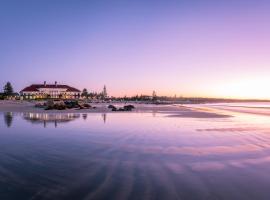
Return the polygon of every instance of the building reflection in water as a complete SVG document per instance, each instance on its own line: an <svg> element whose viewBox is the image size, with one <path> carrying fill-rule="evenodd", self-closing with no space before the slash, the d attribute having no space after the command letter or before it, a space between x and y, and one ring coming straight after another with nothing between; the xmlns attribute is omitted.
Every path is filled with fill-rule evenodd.
<svg viewBox="0 0 270 200"><path fill-rule="evenodd" d="M46 128L48 124L55 124L53 125L57 128L58 123L64 123L72 121L76 119L80 118L80 114L74 113L63 113L59 114L43 113L24 113L22 117L24 119L32 123L39 124L43 124L44 128Z"/></svg>
<svg viewBox="0 0 270 200"><path fill-rule="evenodd" d="M107 114L105 112L104 114L103 112L102 117L104 124L106 123L107 118Z"/></svg>
<svg viewBox="0 0 270 200"><path fill-rule="evenodd" d="M11 112L6 112L4 115L4 119L5 123L8 128L11 127L13 120L13 113Z"/></svg>

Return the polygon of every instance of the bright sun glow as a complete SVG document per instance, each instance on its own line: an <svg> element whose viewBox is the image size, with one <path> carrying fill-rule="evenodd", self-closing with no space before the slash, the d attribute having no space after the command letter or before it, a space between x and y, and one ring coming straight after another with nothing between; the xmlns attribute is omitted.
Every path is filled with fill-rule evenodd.
<svg viewBox="0 0 270 200"><path fill-rule="evenodd" d="M231 98L239 98L243 99L247 98L262 99L269 99L270 97L269 88L270 84L270 80L265 79L261 78L253 79L255 78L250 78L248 79L244 79L236 81L230 80L232 81L228 80L228 83L221 86L218 93L223 96L225 96Z"/></svg>

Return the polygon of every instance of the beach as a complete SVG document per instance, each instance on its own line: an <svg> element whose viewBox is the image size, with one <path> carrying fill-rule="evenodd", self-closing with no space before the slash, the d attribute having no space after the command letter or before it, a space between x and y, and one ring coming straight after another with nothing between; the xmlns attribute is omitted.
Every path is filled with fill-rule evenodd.
<svg viewBox="0 0 270 200"><path fill-rule="evenodd" d="M34 107L36 102L18 101L0 101L0 143L1 149L0 160L0 199L117 199L161 199L191 199L200 200L202 196L206 199L269 199L270 169L270 156L269 117L265 114L270 109L266 106L219 104L212 104L160 105L131 103L136 107L133 111L113 112L107 108L108 103L90 104L97 109L85 109L79 110L71 109L62 111L54 110L47 111ZM110 103L118 107L126 104Z"/></svg>
<svg viewBox="0 0 270 200"><path fill-rule="evenodd" d="M132 111L128 111L128 114L129 112L150 113L148 112L155 113L160 113L165 114L169 117L179 117L202 118L225 118L232 116L225 114L221 111L216 110L207 108L199 108L193 107L189 105L184 106L184 105L171 104L167 105L143 104L137 103L96 103L91 103L91 106L96 108L84 109L77 109L55 110L45 110L41 108L34 107L38 101L21 101L9 100L0 101L0 112L15 112L46 113L116 113L107 107L110 105L114 105L117 107L121 107L131 104L135 106L135 109ZM123 111L122 112L127 112L127 111Z"/></svg>

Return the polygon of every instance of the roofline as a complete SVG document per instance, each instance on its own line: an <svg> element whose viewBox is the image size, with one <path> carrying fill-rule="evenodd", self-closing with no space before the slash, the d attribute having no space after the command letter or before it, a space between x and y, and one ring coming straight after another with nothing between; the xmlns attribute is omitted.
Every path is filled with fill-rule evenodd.
<svg viewBox="0 0 270 200"><path fill-rule="evenodd" d="M20 91L20 93L25 92L38 92L38 89L44 88L48 88L53 89L54 87L52 86L55 86L55 84L47 84L45 87L44 84L33 84L31 85L26 87ZM61 85L56 85L58 87L55 88L63 88L67 90L74 90L72 91L68 91L71 92L80 92L82 91L78 89L70 86L68 85L63 85L59 84Z"/></svg>

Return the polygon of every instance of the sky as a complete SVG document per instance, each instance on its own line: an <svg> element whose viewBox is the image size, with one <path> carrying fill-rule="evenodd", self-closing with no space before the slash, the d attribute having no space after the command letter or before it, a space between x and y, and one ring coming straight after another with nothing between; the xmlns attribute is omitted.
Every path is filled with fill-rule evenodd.
<svg viewBox="0 0 270 200"><path fill-rule="evenodd" d="M90 91L101 91L106 84L109 95L116 96L147 94L151 95L154 89L158 95L236 98L247 98L270 99L270 5L270 1L254 0L177 0L120 0L87 0L0 0L0 86L4 85L8 80L12 83L15 90L19 91L30 84L57 81L62 84L67 84L81 89L86 88Z"/></svg>

